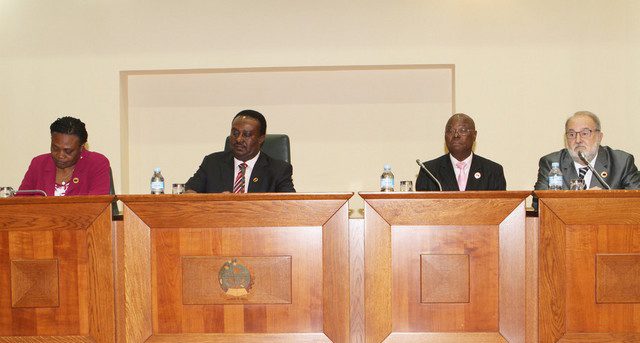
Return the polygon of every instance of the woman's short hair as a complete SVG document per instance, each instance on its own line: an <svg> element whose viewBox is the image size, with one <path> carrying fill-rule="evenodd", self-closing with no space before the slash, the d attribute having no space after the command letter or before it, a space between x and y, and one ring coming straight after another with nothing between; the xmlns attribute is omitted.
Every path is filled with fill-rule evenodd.
<svg viewBox="0 0 640 343"><path fill-rule="evenodd" d="M76 135L79 139L81 146L87 142L88 136L85 125L81 120L69 116L65 116L57 119L50 126L51 134L58 133L70 135Z"/></svg>

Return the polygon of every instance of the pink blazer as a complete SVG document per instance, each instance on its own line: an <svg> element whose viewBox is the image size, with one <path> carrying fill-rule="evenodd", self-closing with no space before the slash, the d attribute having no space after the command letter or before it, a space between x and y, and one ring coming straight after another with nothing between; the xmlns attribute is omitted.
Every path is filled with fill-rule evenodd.
<svg viewBox="0 0 640 343"><path fill-rule="evenodd" d="M83 149L81 156L76 164L66 195L104 195L110 193L110 165L108 159L102 154ZM18 190L42 190L46 192L48 196L54 196L54 191L56 168L50 152L33 158L21 184Z"/></svg>

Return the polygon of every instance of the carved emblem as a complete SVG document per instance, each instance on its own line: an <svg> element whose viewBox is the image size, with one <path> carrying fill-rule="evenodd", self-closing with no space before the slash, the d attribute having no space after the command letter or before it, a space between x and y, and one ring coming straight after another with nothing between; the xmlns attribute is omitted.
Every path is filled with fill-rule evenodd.
<svg viewBox="0 0 640 343"><path fill-rule="evenodd" d="M249 270L243 265L238 262L237 258L232 258L234 259L225 262L220 269L218 274L220 286L227 296L236 298L248 295L252 285L252 279Z"/></svg>

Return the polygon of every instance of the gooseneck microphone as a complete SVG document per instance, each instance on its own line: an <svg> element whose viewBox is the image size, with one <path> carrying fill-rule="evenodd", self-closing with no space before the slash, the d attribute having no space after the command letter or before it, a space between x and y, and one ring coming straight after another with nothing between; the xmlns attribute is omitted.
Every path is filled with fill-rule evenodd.
<svg viewBox="0 0 640 343"><path fill-rule="evenodd" d="M604 185L606 189L610 190L611 188L597 172L594 168L589 162L582 151L578 151L578 156L586 165L592 173L599 181L602 185Z"/></svg>
<svg viewBox="0 0 640 343"><path fill-rule="evenodd" d="M442 191L442 187L440 182L439 181L426 167L420 159L416 159L416 162L426 173L437 185L439 189L439 191Z"/></svg>

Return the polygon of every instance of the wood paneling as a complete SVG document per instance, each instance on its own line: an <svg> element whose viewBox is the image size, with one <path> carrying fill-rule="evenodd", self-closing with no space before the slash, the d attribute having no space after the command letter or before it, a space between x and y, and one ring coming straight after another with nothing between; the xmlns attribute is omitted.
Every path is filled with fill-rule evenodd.
<svg viewBox="0 0 640 343"><path fill-rule="evenodd" d="M392 227L392 265L393 291L392 316L394 332L498 332L498 297L499 293L498 274L499 267L498 250L498 231L496 227L490 226L449 227L445 226L422 226L418 227ZM421 303L421 273L420 259L422 254L449 254L468 255L469 265L469 301L462 303ZM437 279L431 283L437 283L441 280Z"/></svg>
<svg viewBox="0 0 640 343"><path fill-rule="evenodd" d="M525 306L526 336L526 342L538 342L538 252L539 230L539 222L538 217L526 217L525 222L526 226L525 259L526 266L525 271L525 297L526 301Z"/></svg>
<svg viewBox="0 0 640 343"><path fill-rule="evenodd" d="M596 254L596 303L640 303L640 254Z"/></svg>
<svg viewBox="0 0 640 343"><path fill-rule="evenodd" d="M150 323L124 320L127 332L123 339L129 342L150 341L193 340L219 342L234 338L239 341L272 340L276 337L289 341L315 339L348 342L350 333L349 318L349 241L347 200L351 195L249 194L237 195L212 194L189 196L121 196L125 206L124 247L127 252L128 229L139 232L135 251L132 259L124 254L123 284L129 297L124 297L123 316L134 314L140 318L149 318ZM208 273L213 275L200 275L201 280L215 281L214 288L221 293L217 276L220 262L212 271L209 265L197 272L182 262L196 259L223 262L235 257L258 278L245 298L227 299L225 304L207 304L184 300L183 295L192 291L197 274ZM136 295L131 289L149 289L149 300L133 302ZM280 304L268 303L277 298L285 302ZM135 274L129 272L129 268L142 268ZM281 268L284 257L288 274ZM145 334L129 335L136 330ZM300 333L317 333L308 336Z"/></svg>
<svg viewBox="0 0 640 343"><path fill-rule="evenodd" d="M182 257L182 302L186 305L237 304L284 304L291 303L291 256L250 257L244 256L233 256L225 257L221 256L211 257ZM221 273L223 268L229 269L229 265L234 263L248 271L249 278L245 282L244 278L238 280L242 283L226 291L222 288ZM233 293L233 289L239 290Z"/></svg>
<svg viewBox="0 0 640 343"><path fill-rule="evenodd" d="M526 342L526 278L525 274L526 266L526 235L525 202L521 201L516 210L512 211L499 225L499 325L499 332L508 342Z"/></svg>
<svg viewBox="0 0 640 343"><path fill-rule="evenodd" d="M392 308L391 300L392 281L391 272L391 226L365 201L365 220L364 239L365 243L364 256L364 295L365 343L382 342L392 331L391 312Z"/></svg>
<svg viewBox="0 0 640 343"><path fill-rule="evenodd" d="M383 342L388 343L421 343L426 342L449 343L508 343L499 333L393 333Z"/></svg>
<svg viewBox="0 0 640 343"><path fill-rule="evenodd" d="M529 196L530 192L497 192L430 192L396 193L371 193L363 192L359 193L375 211L379 213L390 225L498 225L520 204L520 200ZM429 199L429 207L422 206ZM469 215L469 213L480 213L483 215ZM478 201L468 201L474 199Z"/></svg>
<svg viewBox="0 0 640 343"><path fill-rule="evenodd" d="M469 255L465 254L423 254L421 257L421 288L421 303L465 303L469 302Z"/></svg>
<svg viewBox="0 0 640 343"><path fill-rule="evenodd" d="M11 260L11 285L12 307L56 307L59 305L58 280L58 265L57 260Z"/></svg>
<svg viewBox="0 0 640 343"><path fill-rule="evenodd" d="M362 343L365 341L364 336L365 325L364 318L364 219L349 219L349 227L350 243L349 247L350 267L350 330L350 343Z"/></svg>
<svg viewBox="0 0 640 343"><path fill-rule="evenodd" d="M14 261L13 270L0 279L0 341L37 342L56 342L60 341L83 342L113 342L115 337L113 302L114 295L110 205L113 196L90 197L13 198L0 200L0 265L7 271L11 270L10 265ZM10 280L20 280L20 274L30 280L23 279L23 286L29 284L30 291L25 292L30 308L11 308ZM25 262L34 264L25 275L24 266L15 268ZM30 292L40 288L41 298Z"/></svg>
<svg viewBox="0 0 640 343"><path fill-rule="evenodd" d="M541 342L627 342L636 341L640 330L640 305L637 301L638 273L632 270L640 268L640 218L637 210L640 203L640 191L603 191L568 192L540 192L540 236L539 255L540 287L539 330Z"/></svg>
<svg viewBox="0 0 640 343"><path fill-rule="evenodd" d="M525 342L525 218L524 199L529 192L416 192L399 194L379 193L359 193L365 201L365 317L367 342L413 342L424 341L451 342L505 342L505 334L514 342ZM468 256L469 269L468 302L448 303L422 303L421 282L421 257L425 255L457 255Z"/></svg>

